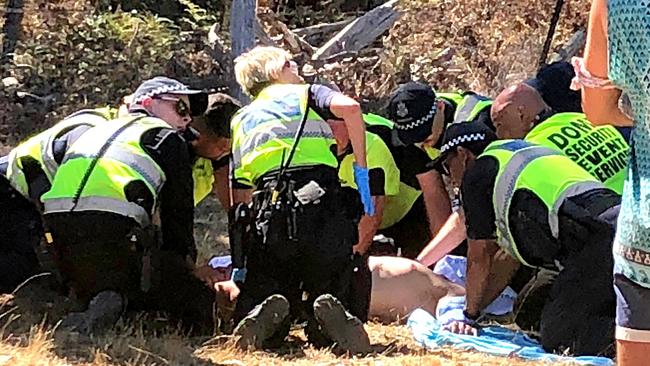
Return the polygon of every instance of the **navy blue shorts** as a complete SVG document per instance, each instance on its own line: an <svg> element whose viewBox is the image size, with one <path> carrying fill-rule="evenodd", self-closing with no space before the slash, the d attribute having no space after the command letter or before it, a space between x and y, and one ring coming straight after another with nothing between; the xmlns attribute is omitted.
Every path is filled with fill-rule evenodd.
<svg viewBox="0 0 650 366"><path fill-rule="evenodd" d="M617 300L616 321L616 339L626 341L650 343L650 288L643 287L630 280L624 275L619 273L615 273L614 278L614 286Z"/></svg>

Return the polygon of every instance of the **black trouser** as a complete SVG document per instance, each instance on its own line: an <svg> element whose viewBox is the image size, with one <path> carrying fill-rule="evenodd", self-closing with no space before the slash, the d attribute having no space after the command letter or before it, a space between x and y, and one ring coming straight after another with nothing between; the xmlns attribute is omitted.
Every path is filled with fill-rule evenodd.
<svg viewBox="0 0 650 366"><path fill-rule="evenodd" d="M575 355L594 355L606 352L613 341L615 306L615 297L612 285L613 279L613 263L612 248L620 199L612 192L593 196L585 195L568 199L563 205L559 214L559 232L560 252L557 259L563 267L553 284L541 314L540 330L542 346L549 351L561 351L567 348Z"/></svg>
<svg viewBox="0 0 650 366"><path fill-rule="evenodd" d="M45 219L54 241L55 254L59 270L63 279L81 303L86 304L98 293L105 290L113 290L127 298L128 309L139 311L165 311L176 321L181 321L185 327L204 334L211 333L214 329L214 292L193 275L190 267L183 256L175 252L151 249L150 265L145 266L145 276L150 276L149 284L150 288L144 292L142 287L143 263L143 248L131 239L135 222L129 218L110 213L88 212L45 214Z"/></svg>
<svg viewBox="0 0 650 366"><path fill-rule="evenodd" d="M367 315L370 293L370 274L365 259L360 257L355 260L352 254L352 247L357 241L356 222L346 214L340 192L338 177L334 169L318 167L293 170L286 181L291 183L286 192L296 191L312 180L318 183L326 193L316 201L308 204L286 204L287 194L281 196L282 208L271 210L253 210L255 214L262 216L267 212L268 222L261 218L256 220L259 227L265 227L265 236L260 232L247 246L247 277L241 288L233 320L238 322L267 297L274 294L281 294L290 300L292 319L305 319L313 328L313 302L318 296L328 293L339 299L350 312L363 320L367 319ZM266 180L254 200L254 207L258 207L270 194L265 189L270 183ZM287 327L277 337L285 338ZM355 263L358 270L354 271Z"/></svg>
<svg viewBox="0 0 650 366"><path fill-rule="evenodd" d="M0 293L9 293L25 280L39 271L39 265L36 253L43 235L42 222L40 214L34 204L13 188L5 177L0 174Z"/></svg>

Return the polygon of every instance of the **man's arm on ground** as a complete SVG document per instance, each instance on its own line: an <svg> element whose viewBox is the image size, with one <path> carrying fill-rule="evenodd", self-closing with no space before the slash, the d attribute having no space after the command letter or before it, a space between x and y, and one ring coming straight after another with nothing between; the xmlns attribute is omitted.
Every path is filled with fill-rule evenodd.
<svg viewBox="0 0 650 366"><path fill-rule="evenodd" d="M430 232L434 235L441 229L451 214L451 206L450 199L441 176L438 172L433 170L416 176L421 188L426 209Z"/></svg>
<svg viewBox="0 0 650 366"><path fill-rule="evenodd" d="M466 237L466 229L462 210L458 210L450 215L447 221L430 243L426 246L418 256L416 260L426 266L429 266L435 263L450 252L460 245Z"/></svg>
<svg viewBox="0 0 650 366"><path fill-rule="evenodd" d="M385 201L385 196L373 196L373 198L375 209L375 213L373 216L363 215L358 225L359 239L358 243L353 248L354 252L362 254L365 254L372 244L374 236L380 225L382 220Z"/></svg>

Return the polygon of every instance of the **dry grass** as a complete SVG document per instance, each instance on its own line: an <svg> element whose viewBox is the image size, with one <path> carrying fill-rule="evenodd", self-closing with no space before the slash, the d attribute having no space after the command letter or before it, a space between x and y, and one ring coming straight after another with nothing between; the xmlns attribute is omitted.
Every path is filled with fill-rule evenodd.
<svg viewBox="0 0 650 366"><path fill-rule="evenodd" d="M408 328L403 325L385 325L371 323L366 326L376 350L375 354L362 358L338 357L328 350L318 350L306 344L302 331L293 331L286 348L270 352L242 352L235 349L226 335L213 338L186 337L165 321L164 317L153 315L131 314L128 320L122 320L108 333L100 337L85 337L75 333L56 331L56 324L71 306L67 299L53 292L43 290L36 286L26 286L14 295L0 296L0 366L125 365L129 366L178 365L297 365L431 365L542 365L509 358L490 357L480 354L444 349L428 352L415 343ZM213 253L223 253L225 249L224 236L225 222L223 213L216 202L209 200L199 208L199 217L196 227L200 258L207 259Z"/></svg>
<svg viewBox="0 0 650 366"><path fill-rule="evenodd" d="M429 353L414 343L406 326L369 324L367 328L378 352L368 357L358 358L344 356L338 357L328 350L318 350L306 345L299 332L293 332L288 345L285 349L273 352L242 352L235 349L226 337L207 339L183 337L180 333L169 328L157 335L153 332L144 330L145 319L138 319L128 324L120 324L105 336L89 338L76 334L56 331L45 323L28 328L18 319L14 319L9 327L1 333L0 350L0 365L25 366L94 365L100 366L117 365L272 365L280 364L287 365L450 365L536 365L531 363L513 359L497 358L472 353L453 351L444 349ZM5 297L0 304L6 308L9 302L18 300ZM20 305L15 306L10 313L18 314ZM26 313L26 318L33 317Z"/></svg>

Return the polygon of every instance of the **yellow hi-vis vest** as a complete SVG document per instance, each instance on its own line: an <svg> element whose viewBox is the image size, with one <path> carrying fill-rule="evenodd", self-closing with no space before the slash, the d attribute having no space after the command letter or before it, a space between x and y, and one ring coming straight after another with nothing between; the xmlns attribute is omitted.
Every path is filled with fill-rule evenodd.
<svg viewBox="0 0 650 366"><path fill-rule="evenodd" d="M394 127L394 122L388 119L376 114L370 113L364 113L363 116L363 121L364 121L366 125L373 126L383 126L387 128L392 130Z"/></svg>
<svg viewBox="0 0 650 366"><path fill-rule="evenodd" d="M387 198L387 205L391 198L399 193L400 181L400 173L390 151L383 140L378 136L372 133L366 131L366 154L368 169L381 169L384 173L384 194ZM357 190L357 186L354 177L353 163L355 162L354 154L350 153L343 158L340 164L338 172L342 187L350 187ZM390 210L385 209L380 228L391 226L393 224Z"/></svg>
<svg viewBox="0 0 650 366"><path fill-rule="evenodd" d="M195 160L195 161L192 167L193 187L194 205L197 205L213 191L213 185L215 180L214 175L214 171L212 165L212 160L200 157Z"/></svg>
<svg viewBox="0 0 650 366"><path fill-rule="evenodd" d="M233 177L237 181L254 186L259 178L267 173L278 170L287 158L295 140L296 133L307 110L309 85L274 84L263 89L251 103L238 111L231 121L233 166ZM332 147L336 143L329 125L314 111L309 109L304 130L291 163L291 167L324 165L336 169L339 165Z"/></svg>
<svg viewBox="0 0 650 366"><path fill-rule="evenodd" d="M491 100L485 97L469 92L471 93L436 93L437 97L450 102L456 106L453 123L472 122L480 112L487 108L490 108L492 104ZM436 148L428 146L421 146L431 160L435 160L440 156L441 152Z"/></svg>
<svg viewBox="0 0 650 366"><path fill-rule="evenodd" d="M620 132L610 125L594 126L588 121L583 113L558 113L538 124L526 135L525 140L545 146L560 151L608 187L618 193L622 194L625 177L629 151L629 146Z"/></svg>
<svg viewBox="0 0 650 366"><path fill-rule="evenodd" d="M93 126L112 119L112 110L105 108L90 110L81 110L67 117L50 128L30 138L13 149L9 154L8 161L7 177L13 187L17 190L24 196L29 198L29 184L26 179L23 169L23 159L28 157L38 162L42 168L49 182L52 182L58 168L58 164L54 158L53 145L56 138L73 129L80 126Z"/></svg>
<svg viewBox="0 0 650 366"><path fill-rule="evenodd" d="M456 106L456 110L454 114L454 119L453 123L466 122L470 122L474 120L478 114L486 108L490 108L493 101L486 97L470 92L465 93L437 93L436 96L442 99L450 102Z"/></svg>
<svg viewBox="0 0 650 366"><path fill-rule="evenodd" d="M52 184L51 190L43 195L44 213L91 211L100 211L116 213L133 219L143 227L148 226L157 206L158 194L167 177L159 166L142 148L140 144L141 137L145 132L155 128L171 128L163 120L152 117L140 117L128 116L96 127L90 130L81 137L69 148ZM141 206L126 199L125 188L129 183L138 180L142 181L149 189L154 199L153 212L148 212ZM113 140L100 158L96 159L102 148L109 139ZM175 133L170 129L169 133Z"/></svg>
<svg viewBox="0 0 650 366"><path fill-rule="evenodd" d="M497 241L500 247L523 264L532 267L520 254L511 232L509 222L509 209L515 192L520 189L525 189L531 191L543 201L548 210L548 221L553 236L557 239L559 235L558 211L567 198L598 188L606 188L601 183L571 160L556 150L527 142L523 140L502 140L496 141L489 145L480 157L489 156L496 158L499 168L494 187L493 196L497 233ZM548 179L550 173L553 179Z"/></svg>

